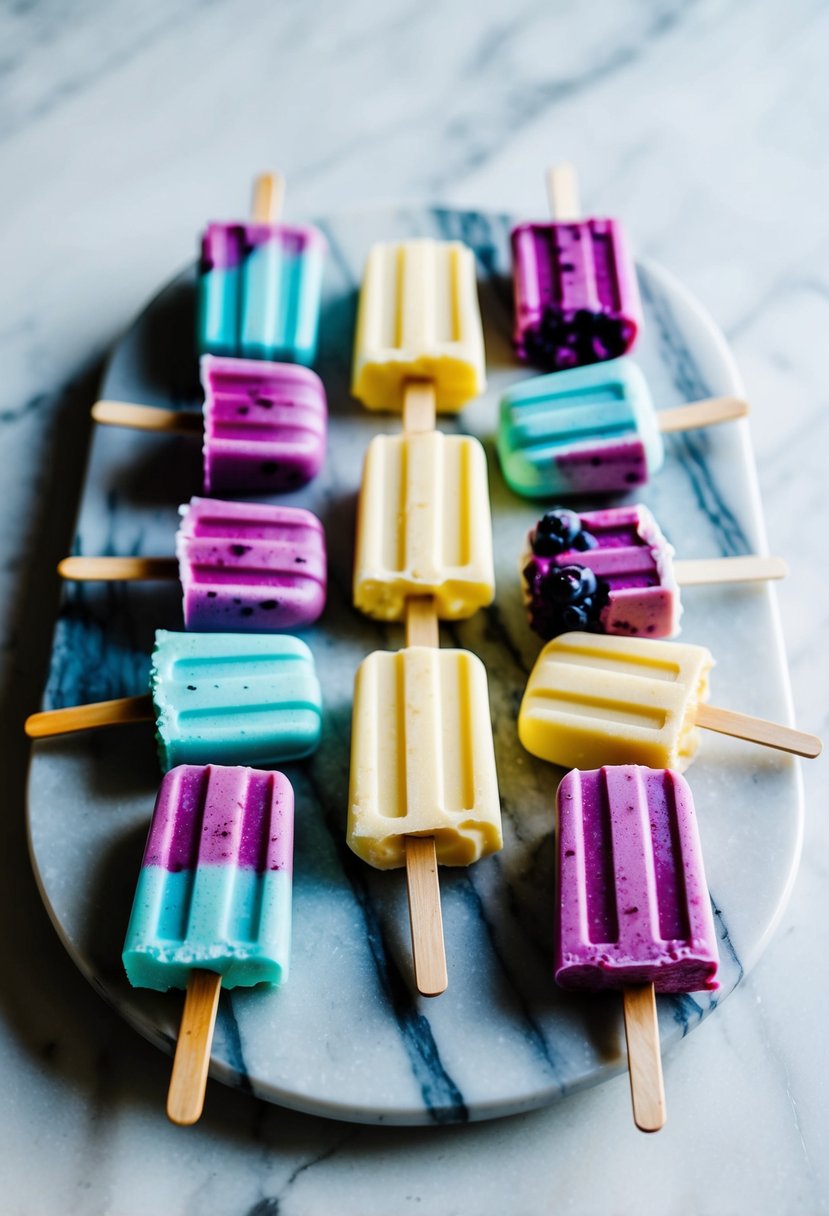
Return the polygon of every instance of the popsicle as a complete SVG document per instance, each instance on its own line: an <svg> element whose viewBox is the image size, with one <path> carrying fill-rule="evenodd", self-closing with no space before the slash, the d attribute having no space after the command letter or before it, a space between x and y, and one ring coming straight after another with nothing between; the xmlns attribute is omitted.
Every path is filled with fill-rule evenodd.
<svg viewBox="0 0 829 1216"><path fill-rule="evenodd" d="M347 840L354 853L380 870L406 865L406 837L425 836L434 838L439 864L463 867L502 847L500 810L485 668L477 657L466 651L412 645L393 653L375 652L367 657L358 670L355 683Z"/></svg>
<svg viewBox="0 0 829 1216"><path fill-rule="evenodd" d="M549 510L529 533L520 563L524 599L532 628L545 640L572 630L659 638L672 636L679 632L681 610L679 586L779 578L786 574L786 564L777 558L752 556L673 562L674 552L648 508L640 504L578 514L565 508Z"/></svg>
<svg viewBox="0 0 829 1216"><path fill-rule="evenodd" d="M326 241L320 231L312 226L289 226L278 223L284 189L282 177L268 174L255 181L251 223L210 223L202 237L198 284L197 337L199 352L291 363L312 364L316 353Z"/></svg>
<svg viewBox="0 0 829 1216"><path fill-rule="evenodd" d="M437 411L454 413L485 389L484 347L473 253L461 242L421 239L374 245L369 253L359 298L351 392L370 409L402 412L407 383L413 380L427 380L433 387Z"/></svg>
<svg viewBox="0 0 829 1216"><path fill-rule="evenodd" d="M202 1111L213 1029L220 989L262 984L278 985L287 979L290 953L294 800L291 786L284 774L241 767L185 765L173 768L164 776L156 801L123 950L123 961L130 984L160 991L186 987L187 992L166 1109L172 1122L185 1125L196 1122Z"/></svg>
<svg viewBox="0 0 829 1216"><path fill-rule="evenodd" d="M206 355L199 361L204 398L203 411L171 410L110 400L98 401L92 408L93 419L100 424L202 437L203 445L203 489L206 494L236 493L263 494L293 490L313 479L320 470L325 456L327 428L327 399L322 381L311 369L294 365Z"/></svg>
<svg viewBox="0 0 829 1216"><path fill-rule="evenodd" d="M321 728L321 694L311 651L301 640L287 635L190 634L157 630L151 666L150 695L45 711L31 716L26 723L26 734L37 738L138 721L155 721L159 761L164 772L182 763L250 764L265 767L310 755L318 745Z"/></svg>
<svg viewBox="0 0 829 1216"><path fill-rule="evenodd" d="M568 772L559 785L556 802L556 916L554 922L555 979L563 988L589 990L622 989L623 995L635 1120L643 1131L657 1131L666 1120L654 992L675 993L717 989L718 950L693 800L687 781L676 772L629 765Z"/></svg>
<svg viewBox="0 0 829 1216"><path fill-rule="evenodd" d="M402 620L407 599L413 596L432 595L439 619L466 619L494 599L494 572L486 461L482 445L474 438L431 431L373 438L366 456L358 506L354 580L354 604L367 615L384 620Z"/></svg>
<svg viewBox="0 0 829 1216"><path fill-rule="evenodd" d="M182 586L185 629L200 632L239 631L267 633L311 625L321 614L326 600L326 557L324 532L320 521L309 511L298 508L194 498L180 509L182 520L176 539L177 559L145 557L68 557L59 564L58 571L66 579L95 580L145 580L179 576Z"/></svg>
<svg viewBox="0 0 829 1216"><path fill-rule="evenodd" d="M522 381L506 392L501 400L496 445L503 476L514 493L530 498L560 497L629 491L643 484L663 466L665 452L661 433L693 429L736 419L747 414L748 404L736 397L716 397L657 412L645 376L631 359L621 358L597 365L576 368Z"/></svg>
<svg viewBox="0 0 829 1216"><path fill-rule="evenodd" d="M552 371L586 365L620 356L633 347L643 322L635 269L620 222L612 219L580 219L574 171L570 165L558 165L548 172L548 191L553 223L520 223L511 233L515 314L514 346L519 359Z"/></svg>
<svg viewBox="0 0 829 1216"><path fill-rule="evenodd" d="M682 771L692 762L698 746L698 726L804 756L815 757L821 752L821 741L814 736L734 711L707 705L709 694L708 675L714 660L706 647L659 640L570 632L553 639L541 652L532 671L518 713L518 735L524 747L533 754L565 768L596 768L606 764L639 764Z"/></svg>

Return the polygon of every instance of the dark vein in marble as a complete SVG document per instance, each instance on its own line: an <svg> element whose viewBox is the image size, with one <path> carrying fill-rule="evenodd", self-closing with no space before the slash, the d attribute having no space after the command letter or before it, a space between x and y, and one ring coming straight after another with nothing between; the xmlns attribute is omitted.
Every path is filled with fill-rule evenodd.
<svg viewBox="0 0 829 1216"><path fill-rule="evenodd" d="M398 1025L405 1050L422 1095L424 1107L435 1124L448 1124L468 1121L469 1113L462 1094L444 1066L428 1020L418 1012L402 973L388 948L379 913L362 872L363 863L358 861L348 848L343 836L339 812L332 802L329 791L309 771L308 778L309 784L324 814L326 824L340 864L364 920L367 941L379 982Z"/></svg>
<svg viewBox="0 0 829 1216"><path fill-rule="evenodd" d="M557 1054L547 1041L541 1027L532 1012L531 1003L521 988L518 976L514 975L508 959L501 949L495 924L488 914L484 901L475 884L472 874L467 870L464 876L464 882L456 889L462 893L466 893L475 915L485 929L492 951L516 1003L526 1032L525 1041L531 1046L543 1065L563 1087L562 1076L562 1063Z"/></svg>
<svg viewBox="0 0 829 1216"><path fill-rule="evenodd" d="M238 1088L249 1093L254 1092L247 1066L245 1062L242 1037L235 1013L231 992L224 988L221 993L217 1017L222 1033L226 1061L236 1074Z"/></svg>

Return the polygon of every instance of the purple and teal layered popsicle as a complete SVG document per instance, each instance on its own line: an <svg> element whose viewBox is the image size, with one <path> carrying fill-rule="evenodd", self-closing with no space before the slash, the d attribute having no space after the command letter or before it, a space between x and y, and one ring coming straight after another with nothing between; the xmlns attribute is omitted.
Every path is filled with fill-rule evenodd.
<svg viewBox="0 0 829 1216"><path fill-rule="evenodd" d="M275 632L309 625L319 617L325 604L327 567L324 530L319 520L310 511L298 508L194 498L181 509L182 521L175 541L182 585L185 627L194 632L226 631Z"/></svg>
<svg viewBox="0 0 829 1216"><path fill-rule="evenodd" d="M628 358L564 371L519 382L501 398L496 446L503 475L512 490L523 497L536 498L627 492L644 483L664 462L664 446L650 390L641 370Z"/></svg>
<svg viewBox="0 0 829 1216"><path fill-rule="evenodd" d="M511 233L515 311L514 345L519 358L551 372L616 358L632 348L642 322L636 274L621 225L615 220L591 219L577 222L529 223L518 225Z"/></svg>
<svg viewBox="0 0 829 1216"><path fill-rule="evenodd" d="M557 798L556 858L555 977L560 986L573 989L600 990L652 982L657 992L688 992L717 989L718 950L692 794L686 780L678 773L632 765L569 772L560 783Z"/></svg>
<svg viewBox="0 0 829 1216"><path fill-rule="evenodd" d="M572 630L650 637L670 637L678 633L681 610L679 591L673 573L673 551L650 511L641 504L576 514L563 508L547 512L528 536L521 562L522 588L531 626L545 641Z"/></svg>
<svg viewBox="0 0 829 1216"><path fill-rule="evenodd" d="M123 961L131 985L161 990L186 987L191 970L201 968L221 974L223 987L278 984L287 978L290 946L294 800L291 786L284 774L237 767L182 765L165 774L157 797L124 946Z"/></svg>
<svg viewBox="0 0 829 1216"><path fill-rule="evenodd" d="M323 267L326 243L320 231L313 227L255 223L210 223L202 237L199 276L197 335L199 352L291 363L311 364L316 353Z"/></svg>
<svg viewBox="0 0 829 1216"><path fill-rule="evenodd" d="M321 379L310 369L295 365L204 355L199 363L204 394L204 492L210 494L241 492L248 494L267 494L295 489L311 480L319 472L325 457L327 426L327 398Z"/></svg>

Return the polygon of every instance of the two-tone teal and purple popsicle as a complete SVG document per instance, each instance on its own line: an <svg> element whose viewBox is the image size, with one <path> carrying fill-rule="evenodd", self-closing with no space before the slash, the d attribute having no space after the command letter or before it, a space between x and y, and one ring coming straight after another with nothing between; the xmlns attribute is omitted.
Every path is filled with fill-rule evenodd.
<svg viewBox="0 0 829 1216"><path fill-rule="evenodd" d="M523 497L538 498L626 492L642 485L663 466L665 455L662 433L697 428L745 416L749 407L736 397L715 397L666 410L656 411L648 384L638 365L625 357L524 380L505 393L501 401L496 445L503 475L512 490Z"/></svg>
<svg viewBox="0 0 829 1216"><path fill-rule="evenodd" d="M290 948L294 799L290 783L282 773L210 764L203 766L181 765L167 773L158 792L122 955L128 979L132 985L162 991L172 988L187 988L167 1101L167 1116L178 1125L195 1124L202 1111L220 989L281 984L288 976Z"/></svg>
<svg viewBox="0 0 829 1216"><path fill-rule="evenodd" d="M221 975L223 987L278 984L287 977L290 948L294 799L291 785L283 773L211 764L200 766L186 764L171 769L162 780L151 823L122 957L131 984L161 990L186 987L193 968L203 968Z"/></svg>

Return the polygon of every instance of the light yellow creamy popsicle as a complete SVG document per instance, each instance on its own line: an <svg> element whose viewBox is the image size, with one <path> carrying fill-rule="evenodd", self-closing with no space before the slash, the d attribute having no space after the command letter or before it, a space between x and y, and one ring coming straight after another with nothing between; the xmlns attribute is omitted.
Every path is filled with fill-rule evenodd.
<svg viewBox="0 0 829 1216"><path fill-rule="evenodd" d="M423 380L433 383L438 412L456 412L485 388L484 343L478 302L474 255L462 242L419 239L373 245L368 257L359 299L351 392L370 409L402 412L406 381Z"/></svg>
<svg viewBox="0 0 829 1216"><path fill-rule="evenodd" d="M382 870L406 865L405 836L434 836L438 864L465 866L502 847L500 809L485 667L477 657L467 651L411 646L395 653L375 652L366 658L357 672L355 684L347 839L352 850L368 863Z"/></svg>
<svg viewBox="0 0 829 1216"><path fill-rule="evenodd" d="M684 769L692 759L699 743L695 722L697 707L708 699L708 673L714 662L707 648L689 644L574 632L560 635L542 650L531 673L519 712L518 731L521 742L530 753L567 768L592 769L615 764L639 764L654 768Z"/></svg>
<svg viewBox="0 0 829 1216"><path fill-rule="evenodd" d="M494 572L491 525L485 453L476 438L436 432L375 437L367 452L359 500L354 577L354 605L369 616L385 620L401 620L407 597L432 595L439 619L463 619L492 602L494 595Z"/></svg>

